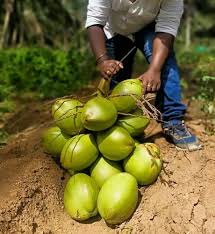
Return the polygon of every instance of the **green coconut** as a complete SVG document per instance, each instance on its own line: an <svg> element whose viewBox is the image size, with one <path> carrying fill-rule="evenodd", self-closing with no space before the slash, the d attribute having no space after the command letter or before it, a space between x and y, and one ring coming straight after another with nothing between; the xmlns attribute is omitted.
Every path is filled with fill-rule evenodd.
<svg viewBox="0 0 215 234"><path fill-rule="evenodd" d="M138 199L138 188L136 180L133 176L127 173L123 172L124 173L119 173L114 175L107 180L102 187L99 193L98 198L97 204L99 213L106 222L110 224L119 224L127 220L134 212L137 205Z"/></svg>
<svg viewBox="0 0 215 234"><path fill-rule="evenodd" d="M136 79L129 79L121 82L117 85L115 87L112 91L110 96L109 97L109 98L113 103L115 106L117 110L117 111L127 113L135 109L136 109L137 105L136 104L136 100L139 100L141 97L143 93L143 88L142 83L140 80Z"/></svg>
<svg viewBox="0 0 215 234"><path fill-rule="evenodd" d="M134 176L137 180L138 184L143 185L147 185L151 184L156 180L160 173L162 166L162 161L160 157L160 152L159 147L152 143L146 143L148 144L143 144L137 145L134 151L129 157L125 159L123 164L124 166L125 171L129 173Z"/></svg>
<svg viewBox="0 0 215 234"><path fill-rule="evenodd" d="M113 126L113 127L97 134L97 143L99 150L103 156L109 159L114 161L118 161L123 159L127 157L133 150L135 146L135 143L133 139L128 132L124 128L117 126Z"/></svg>
<svg viewBox="0 0 215 234"><path fill-rule="evenodd" d="M83 221L88 219L91 217L96 216L98 212L97 209L97 199L99 191L99 188L95 181L89 176L85 174L81 173L78 173L71 177L67 183L65 188L64 195L64 205L65 209L72 218L78 221Z"/></svg>
<svg viewBox="0 0 215 234"><path fill-rule="evenodd" d="M110 127L114 124L117 119L117 111L115 107L112 102L107 99L100 96L98 96L90 100L85 104L81 117L82 122L85 128L92 131L99 131L104 130Z"/></svg>
<svg viewBox="0 0 215 234"><path fill-rule="evenodd" d="M43 147L45 151L53 156L58 156L60 155L64 145L70 137L70 136L62 132L60 128L56 126L47 129L43 132L41 142Z"/></svg>
<svg viewBox="0 0 215 234"><path fill-rule="evenodd" d="M116 162L114 162L104 158L105 157L99 157L101 158L97 159L91 167L90 170L90 174L93 179L94 177L94 179L99 186L99 187L103 187L102 186L106 180L112 176L113 175L122 172L122 169L120 165Z"/></svg>
<svg viewBox="0 0 215 234"><path fill-rule="evenodd" d="M82 132L84 128L81 121L81 115L83 107L83 104L79 101L75 99L60 99L56 101L52 107L52 115L54 119L57 126L61 128L62 131L70 135L74 135L78 134Z"/></svg>
<svg viewBox="0 0 215 234"><path fill-rule="evenodd" d="M92 134L81 134L73 137L69 140L67 142L64 146L61 155L60 161L62 165L65 169L71 169L75 171L79 171L84 169L88 167L97 159L99 152L97 148L96 143Z"/></svg>
<svg viewBox="0 0 215 234"><path fill-rule="evenodd" d="M133 112L132 115L126 116L122 116L124 117L119 118L116 124L117 125L122 127L128 131L131 136L136 136L140 135L144 133L144 131L149 124L150 123L150 119L146 116L144 116L140 110Z"/></svg>

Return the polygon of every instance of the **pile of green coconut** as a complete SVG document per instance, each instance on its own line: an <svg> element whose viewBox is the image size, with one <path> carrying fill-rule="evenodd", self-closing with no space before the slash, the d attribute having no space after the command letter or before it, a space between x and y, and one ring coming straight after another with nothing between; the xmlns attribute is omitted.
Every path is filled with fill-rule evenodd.
<svg viewBox="0 0 215 234"><path fill-rule="evenodd" d="M142 110L137 103L141 100L143 92L141 81L136 79L129 79L121 82L112 90L109 96L105 97L99 94L92 97L84 103L74 98L67 98L59 99L52 105L52 114L56 126L46 129L42 137L42 144L45 152L59 159L61 164L71 175L65 187L64 194L64 205L65 209L72 218L78 221L83 221L99 214L109 224L119 224L131 217L137 207L138 199L138 186L144 186L149 185L156 181L161 170L162 164L159 147L152 143L141 143L137 141L138 137L143 136L144 132L150 121L149 117L143 114Z"/></svg>

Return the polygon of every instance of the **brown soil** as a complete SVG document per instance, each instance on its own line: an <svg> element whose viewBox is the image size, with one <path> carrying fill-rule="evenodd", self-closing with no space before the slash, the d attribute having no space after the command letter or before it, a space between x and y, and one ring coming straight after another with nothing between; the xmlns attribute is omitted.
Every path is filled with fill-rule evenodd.
<svg viewBox="0 0 215 234"><path fill-rule="evenodd" d="M155 141L161 148L164 161L164 169L156 183L148 187L143 187L139 189L142 197L138 207L132 218L119 226L113 227L108 227L102 219L97 217L85 223L79 223L71 219L64 210L62 201L63 191L68 175L52 158L44 154L40 146L40 139L41 133L45 127L44 123L50 122L50 104L31 103L24 109L22 109L10 117L6 126L7 130L13 134L6 146L0 150L0 233L55 233L59 234L78 233L144 233L148 234L157 233L161 234L168 233L191 233L196 234L200 233L211 234L215 233L215 146L215 137L206 135L201 119L196 118L192 120L193 112L190 108L188 125L200 138L204 145L204 149L197 152L191 152L185 153L177 150L163 138L159 126L152 124L148 131L152 136L147 140Z"/></svg>

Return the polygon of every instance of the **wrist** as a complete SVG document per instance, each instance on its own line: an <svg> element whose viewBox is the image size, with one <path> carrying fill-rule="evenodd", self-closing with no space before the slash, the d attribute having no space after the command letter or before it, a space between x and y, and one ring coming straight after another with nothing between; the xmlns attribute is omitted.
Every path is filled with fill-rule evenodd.
<svg viewBox="0 0 215 234"><path fill-rule="evenodd" d="M108 53L104 53L102 54L96 58L96 63L97 65L100 64L106 60L110 59L108 55L106 54Z"/></svg>
<svg viewBox="0 0 215 234"><path fill-rule="evenodd" d="M159 67L152 64L150 64L148 71L155 73L161 73L162 68Z"/></svg>

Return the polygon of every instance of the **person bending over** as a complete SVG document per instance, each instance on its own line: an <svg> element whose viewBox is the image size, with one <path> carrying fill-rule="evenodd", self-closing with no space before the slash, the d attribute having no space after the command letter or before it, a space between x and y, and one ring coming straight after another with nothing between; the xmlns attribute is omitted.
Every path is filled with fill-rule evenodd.
<svg viewBox="0 0 215 234"><path fill-rule="evenodd" d="M182 149L196 150L201 148L197 137L189 132L184 123L184 118L186 107L181 101L180 77L179 70L175 56L173 46L183 12L183 0L89 0L87 12L86 26L91 47L96 59L99 70L102 76L106 78L112 77L111 84L112 87L122 80L131 78L133 61L137 48L141 51L149 64L148 69L139 77L142 81L144 88L147 92L156 92L156 106L162 114L162 126L164 133L176 146ZM120 61L135 45L136 49L121 63Z"/></svg>

